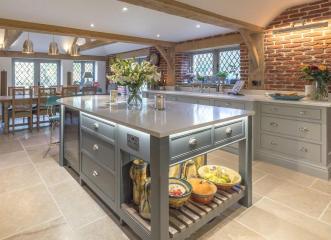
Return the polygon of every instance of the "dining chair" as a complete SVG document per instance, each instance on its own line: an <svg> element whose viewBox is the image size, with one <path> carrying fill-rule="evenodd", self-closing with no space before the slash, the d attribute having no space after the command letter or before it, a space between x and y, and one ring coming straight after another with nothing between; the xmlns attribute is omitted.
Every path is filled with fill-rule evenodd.
<svg viewBox="0 0 331 240"><path fill-rule="evenodd" d="M39 88L38 91L38 95L37 106L35 110L34 108L34 115L38 116L37 117L37 128L39 131L40 125L40 117L43 116L49 116L49 108L48 110L49 105L47 104L48 102L48 97L52 96L56 96L56 88Z"/></svg>
<svg viewBox="0 0 331 240"><path fill-rule="evenodd" d="M25 95L26 91L25 87L23 86L17 86L13 87L8 87L8 90L7 95L9 96L13 96L13 89L15 89L15 94L18 95Z"/></svg>
<svg viewBox="0 0 331 240"><path fill-rule="evenodd" d="M16 124L15 121L18 118L28 118L28 125L30 130L32 130L33 123L32 102L33 104L32 95L32 90L30 89L24 89L24 94L22 95L22 87L16 88L15 87L11 89L12 101L12 105L8 115L8 122L11 118L12 120L12 128L13 134L15 131L15 126L21 125L25 125L25 123Z"/></svg>
<svg viewBox="0 0 331 240"><path fill-rule="evenodd" d="M36 86L30 86L30 87L32 90L32 95L37 96L38 96L39 92L39 91L40 88L44 88L44 86L39 85L41 86L38 85Z"/></svg>
<svg viewBox="0 0 331 240"><path fill-rule="evenodd" d="M82 94L85 95L96 95L97 91L97 87L89 86L84 86L82 89Z"/></svg>
<svg viewBox="0 0 331 240"><path fill-rule="evenodd" d="M62 87L62 89L61 93L62 97L66 97L78 95L77 94L79 86L65 86L67 87Z"/></svg>

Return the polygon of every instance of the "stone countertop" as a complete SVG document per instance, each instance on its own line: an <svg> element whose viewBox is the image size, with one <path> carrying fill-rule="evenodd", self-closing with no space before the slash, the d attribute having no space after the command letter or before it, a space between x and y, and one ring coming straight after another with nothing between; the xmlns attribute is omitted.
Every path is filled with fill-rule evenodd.
<svg viewBox="0 0 331 240"><path fill-rule="evenodd" d="M145 92L153 93L166 94L180 96L194 97L212 99L229 100L238 101L261 102L281 104L288 104L305 106L320 107L331 107L331 102L329 101L316 101L310 100L305 98L299 101L293 101L275 100L270 97L260 94L261 95L247 94L243 96L237 96L225 94L215 93L208 93L192 92L186 91L158 90L146 90Z"/></svg>
<svg viewBox="0 0 331 240"><path fill-rule="evenodd" d="M141 131L159 138L182 132L212 125L248 116L255 114L252 112L236 109L216 107L212 106L175 102L170 101L166 103L166 109L163 111L154 110L154 101L146 99L143 100L143 106L141 110L129 110L125 101L120 101L116 103L110 103L110 96L77 96L75 97L68 97L57 100L60 103L71 108L79 110L97 117Z"/></svg>

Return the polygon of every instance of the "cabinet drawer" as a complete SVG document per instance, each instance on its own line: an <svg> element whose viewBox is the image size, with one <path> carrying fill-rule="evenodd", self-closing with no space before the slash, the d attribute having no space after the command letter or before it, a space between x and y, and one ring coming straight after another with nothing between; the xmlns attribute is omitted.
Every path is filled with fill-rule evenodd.
<svg viewBox="0 0 331 240"><path fill-rule="evenodd" d="M288 107L276 105L268 104L262 104L262 109L261 109L263 113L273 114L277 114L291 117L295 117L304 119L304 118L308 119L321 120L321 109L302 108L298 107Z"/></svg>
<svg viewBox="0 0 331 240"><path fill-rule="evenodd" d="M240 122L236 122L221 126L215 127L214 132L214 136L215 144L231 141L244 137L245 132L244 127L244 122L242 121L238 121Z"/></svg>
<svg viewBox="0 0 331 240"><path fill-rule="evenodd" d="M261 126L262 130L278 133L296 137L318 141L321 141L321 125L316 123L310 123L299 121L268 117L266 116L262 116L261 122Z"/></svg>
<svg viewBox="0 0 331 240"><path fill-rule="evenodd" d="M115 186L116 188L115 182L115 178L114 174L113 174L102 167L92 160L86 155L83 152L82 156L82 160L81 165L82 173L92 182L106 195L113 201L115 200Z"/></svg>
<svg viewBox="0 0 331 240"><path fill-rule="evenodd" d="M81 117L81 125L89 129L95 133L102 135L110 139L114 140L115 138L115 126L110 124L111 123L106 123L87 116L82 114Z"/></svg>
<svg viewBox="0 0 331 240"><path fill-rule="evenodd" d="M98 138L84 131L82 131L81 142L81 147L82 151L86 151L90 156L93 156L93 159L113 171L115 170L115 146L112 144Z"/></svg>
<svg viewBox="0 0 331 240"><path fill-rule="evenodd" d="M215 106L222 107L230 108L241 109L245 109L245 104L241 102L235 101L229 101L219 100L215 100L214 103Z"/></svg>
<svg viewBox="0 0 331 240"><path fill-rule="evenodd" d="M284 154L293 156L310 162L319 163L321 162L321 146L317 144L307 143L289 139L270 135L266 134L262 134L261 137L261 144L263 148L267 149Z"/></svg>
<svg viewBox="0 0 331 240"><path fill-rule="evenodd" d="M170 154L171 158L174 158L185 155L188 155L195 152L195 151L208 147L212 145L212 136L211 129L209 128L207 129L201 130L196 132L178 136L175 136L170 139Z"/></svg>

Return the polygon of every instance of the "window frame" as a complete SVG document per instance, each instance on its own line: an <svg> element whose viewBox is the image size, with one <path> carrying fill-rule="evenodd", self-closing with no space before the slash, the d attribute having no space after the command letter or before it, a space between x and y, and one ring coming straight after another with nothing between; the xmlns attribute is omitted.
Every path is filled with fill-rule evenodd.
<svg viewBox="0 0 331 240"><path fill-rule="evenodd" d="M13 58L12 61L12 85L15 86L16 82L15 62L25 62L34 63L34 75L33 86L37 86L40 82L41 81L40 76L40 67L41 63L55 63L57 66L57 85L60 85L61 81L61 67L60 60L41 59L23 58Z"/></svg>
<svg viewBox="0 0 331 240"><path fill-rule="evenodd" d="M209 77L216 75L219 71L220 62L220 54L221 52L237 50L238 50L240 54L240 47L239 45L237 46L225 47L214 49L199 51L192 52L190 55L190 61L189 66L190 64L190 70L191 68L193 72L193 60L194 55L204 54L208 53L212 53L213 57L213 74L210 76L206 76ZM240 68L239 70L239 80L240 78ZM239 69L241 66L239 61L239 63ZM230 79L228 80L232 80L234 79ZM196 74L195 73L195 72L192 73Z"/></svg>
<svg viewBox="0 0 331 240"><path fill-rule="evenodd" d="M80 84L82 82L85 71L85 64L87 63L91 63L93 66L93 74L92 72L93 77L93 81L97 82L96 73L96 62L94 61L88 61L81 60L77 61L73 61L73 68L75 63L79 63L81 66L80 81L79 80ZM75 81L73 78L73 82Z"/></svg>

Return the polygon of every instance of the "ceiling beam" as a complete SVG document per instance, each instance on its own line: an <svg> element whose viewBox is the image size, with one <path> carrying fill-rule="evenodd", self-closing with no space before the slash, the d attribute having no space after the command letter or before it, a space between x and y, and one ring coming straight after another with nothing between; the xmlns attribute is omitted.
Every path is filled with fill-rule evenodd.
<svg viewBox="0 0 331 240"><path fill-rule="evenodd" d="M38 52L36 52L32 54L25 54L19 51L0 51L0 57L22 58L36 58L55 59L59 59L78 60L84 60L89 61L87 60L100 61L106 61L107 57L103 56L82 55L80 56L74 57L67 54L62 54L55 56L48 55L48 53Z"/></svg>
<svg viewBox="0 0 331 240"><path fill-rule="evenodd" d="M6 19L0 18L0 28L13 29L23 31L43 33L60 35L78 37L89 38L107 41L115 41L122 42L135 43L149 45L158 45L166 47L174 46L173 42L164 41L146 38L138 37L105 32L102 32L80 29L61 26L52 25L21 21L16 20Z"/></svg>
<svg viewBox="0 0 331 240"><path fill-rule="evenodd" d="M80 46L80 51L84 51L92 49L103 46L115 43L115 41L110 41L94 40L96 41L87 40L86 43Z"/></svg>
<svg viewBox="0 0 331 240"><path fill-rule="evenodd" d="M202 50L212 49L220 47L243 43L244 41L240 33L232 33L234 34L221 35L208 38L194 40L182 42L175 45L175 51L178 52L186 52Z"/></svg>
<svg viewBox="0 0 331 240"><path fill-rule="evenodd" d="M14 42L19 38L22 33L22 31L9 29L5 29L4 40L4 50L5 50L9 49Z"/></svg>
<svg viewBox="0 0 331 240"><path fill-rule="evenodd" d="M150 9L169 14L186 18L205 23L222 27L237 30L242 29L246 29L255 32L262 32L264 28L243 21L220 15L215 13L180 2L173 0L118 0L120 1Z"/></svg>

